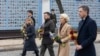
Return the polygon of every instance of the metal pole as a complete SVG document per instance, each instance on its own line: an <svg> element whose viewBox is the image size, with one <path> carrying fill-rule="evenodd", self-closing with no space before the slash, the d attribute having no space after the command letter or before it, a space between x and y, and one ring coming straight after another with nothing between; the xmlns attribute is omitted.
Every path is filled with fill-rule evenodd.
<svg viewBox="0 0 100 56"><path fill-rule="evenodd" d="M60 14L64 13L64 11L62 5L61 0L56 0L56 2L58 6L60 13Z"/></svg>

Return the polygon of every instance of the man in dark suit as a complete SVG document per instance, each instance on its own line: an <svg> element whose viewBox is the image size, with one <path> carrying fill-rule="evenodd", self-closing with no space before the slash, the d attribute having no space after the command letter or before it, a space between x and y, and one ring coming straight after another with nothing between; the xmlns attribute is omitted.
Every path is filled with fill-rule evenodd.
<svg viewBox="0 0 100 56"><path fill-rule="evenodd" d="M31 10L29 10L27 11L28 17L32 18L32 19L34 23L34 27L36 23L34 16L33 18L33 11Z"/></svg>
<svg viewBox="0 0 100 56"><path fill-rule="evenodd" d="M50 33L54 33L55 27L54 28L54 23L50 18L50 13L49 12L45 12L44 15L44 19L45 21L42 27L44 30L44 31L39 34L42 34L43 36L42 43L41 47L40 56L44 56L46 50L47 48L50 54L50 56L56 56L54 54L53 45L53 41L51 37Z"/></svg>
<svg viewBox="0 0 100 56"><path fill-rule="evenodd" d="M90 18L89 13L89 7L84 5L82 6L80 6L79 9L79 15L82 19L79 23L78 31L78 35L76 49L75 56L96 56L96 52L94 44L95 38L96 40L97 32L97 27L96 22L92 19Z"/></svg>

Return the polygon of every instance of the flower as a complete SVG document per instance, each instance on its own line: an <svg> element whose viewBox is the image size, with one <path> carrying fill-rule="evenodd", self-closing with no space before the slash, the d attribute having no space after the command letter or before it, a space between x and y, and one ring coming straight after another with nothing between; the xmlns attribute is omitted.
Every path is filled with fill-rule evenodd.
<svg viewBox="0 0 100 56"><path fill-rule="evenodd" d="M38 29L38 33L42 32L44 30L42 29Z"/></svg>
<svg viewBox="0 0 100 56"><path fill-rule="evenodd" d="M55 41L62 39L58 36L57 35L54 39L54 41ZM64 48L66 45L65 43L61 43L61 44Z"/></svg>
<svg viewBox="0 0 100 56"><path fill-rule="evenodd" d="M76 40L78 36L78 35L77 31L71 30L70 35L71 36L71 40Z"/></svg>
<svg viewBox="0 0 100 56"><path fill-rule="evenodd" d="M43 36L44 35L40 33L44 31L41 27L39 30L38 28L38 36L40 41Z"/></svg>
<svg viewBox="0 0 100 56"><path fill-rule="evenodd" d="M27 34L25 27L25 26L24 24L21 28L21 33L25 39L28 39Z"/></svg>
<svg viewBox="0 0 100 56"><path fill-rule="evenodd" d="M54 39L55 41L60 39L59 35L58 37L57 35Z"/></svg>
<svg viewBox="0 0 100 56"><path fill-rule="evenodd" d="M62 46L65 47L66 46L65 43L62 43Z"/></svg>

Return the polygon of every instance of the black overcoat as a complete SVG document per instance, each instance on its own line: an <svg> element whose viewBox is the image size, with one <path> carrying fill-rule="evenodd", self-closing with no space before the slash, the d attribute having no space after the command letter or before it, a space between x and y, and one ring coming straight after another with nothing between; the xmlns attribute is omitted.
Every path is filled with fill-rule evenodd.
<svg viewBox="0 0 100 56"><path fill-rule="evenodd" d="M88 16L87 16L85 20L84 21L82 20L80 21L78 30L79 34L77 40L77 42L80 46L81 44L83 48L82 49L78 51L76 49L75 56L96 56L96 52L94 44L95 38L96 40L97 32L97 26L95 21Z"/></svg>

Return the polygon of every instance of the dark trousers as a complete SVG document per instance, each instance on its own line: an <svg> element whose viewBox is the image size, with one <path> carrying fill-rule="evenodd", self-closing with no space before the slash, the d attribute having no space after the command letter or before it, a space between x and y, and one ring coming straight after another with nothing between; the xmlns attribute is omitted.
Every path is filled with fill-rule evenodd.
<svg viewBox="0 0 100 56"><path fill-rule="evenodd" d="M26 54L27 50L23 50L22 56L26 56ZM35 51L36 56L39 56L39 52L37 51Z"/></svg>
<svg viewBox="0 0 100 56"><path fill-rule="evenodd" d="M42 43L41 47L40 56L44 56L46 50L48 47L48 49L50 56L56 56L54 55L53 44L47 45L43 45Z"/></svg>

